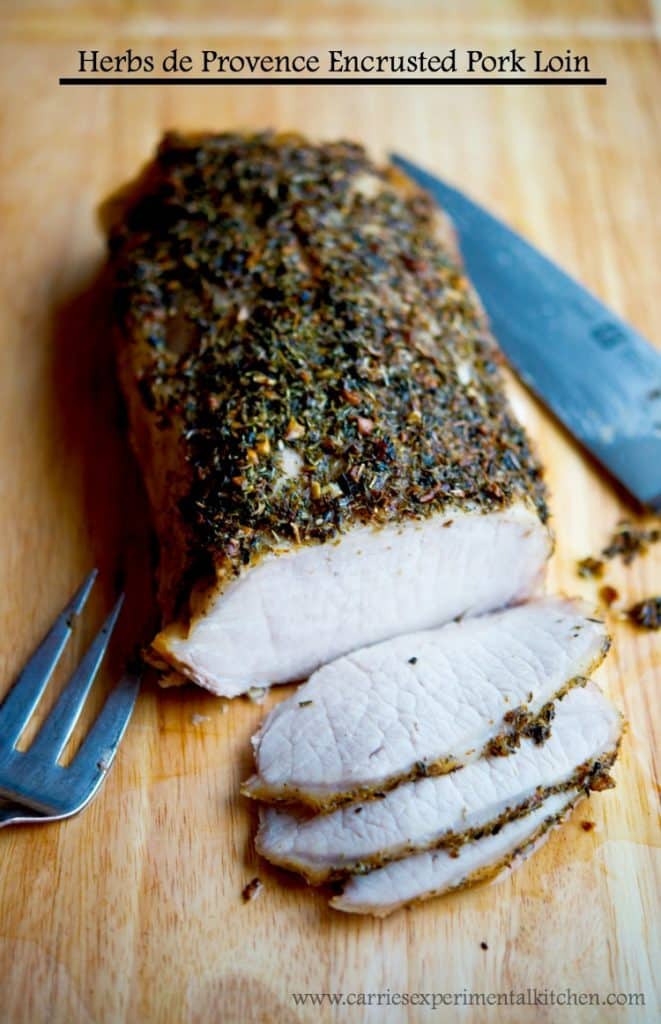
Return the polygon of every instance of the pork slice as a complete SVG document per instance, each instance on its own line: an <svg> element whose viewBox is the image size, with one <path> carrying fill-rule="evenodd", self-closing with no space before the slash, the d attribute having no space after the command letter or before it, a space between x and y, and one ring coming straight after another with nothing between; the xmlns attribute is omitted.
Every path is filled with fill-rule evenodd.
<svg viewBox="0 0 661 1024"><path fill-rule="evenodd" d="M571 811L585 794L583 790L571 789L550 796L526 815L507 822L499 831L467 843L453 851L439 849L409 856L363 875L352 876L345 884L341 893L330 900L332 908L350 913L385 916L404 906L492 879L516 860L522 859L537 848L550 829Z"/></svg>
<svg viewBox="0 0 661 1024"><path fill-rule="evenodd" d="M487 749L508 751L524 731L530 732L545 706L579 678L590 675L607 650L608 640L604 626L583 602L560 597L544 597L511 609L446 625L436 630L407 634L352 653L324 666L269 714L253 740L257 772L242 788L245 795L273 801L298 801L324 810L391 788L402 781L430 774L443 774L478 758ZM543 735L541 722L534 726Z"/></svg>
<svg viewBox="0 0 661 1024"><path fill-rule="evenodd" d="M152 645L155 662L227 697L251 688L304 677L326 662L360 646L525 600L538 589L550 548L540 464L508 403L495 347L478 301L462 269L448 222L429 198L392 168L375 166L360 147L346 142L315 145L297 136L223 134L192 137L167 136L140 181L106 207L115 290L114 315L119 374L128 405L132 441L143 470L160 545L159 593L164 625Z"/></svg>
<svg viewBox="0 0 661 1024"><path fill-rule="evenodd" d="M300 872L313 884L348 873L359 873L417 852L448 844L456 846L465 841L489 833L512 818L526 813L548 795L579 786L604 787L603 773L616 757L622 726L620 715L594 683L572 690L559 702L550 738L540 746L531 739L523 739L518 750L508 757L485 757L453 773L405 783L390 791L381 799L345 806L328 814L310 817L268 806L261 808L257 844L260 853L275 864Z"/></svg>

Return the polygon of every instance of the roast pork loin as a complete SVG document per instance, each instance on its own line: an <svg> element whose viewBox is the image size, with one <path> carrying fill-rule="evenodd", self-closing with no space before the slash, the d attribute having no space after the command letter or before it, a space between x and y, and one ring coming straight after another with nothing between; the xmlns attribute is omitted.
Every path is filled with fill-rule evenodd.
<svg viewBox="0 0 661 1024"><path fill-rule="evenodd" d="M143 468L160 544L160 598L164 627L153 642L153 660L227 697L259 686L305 677L325 662L362 646L523 601L537 591L550 548L540 466L506 400L495 347L477 299L464 275L447 222L428 197L391 167L377 167L359 146L346 142L314 145L297 136L223 134L192 137L167 136L140 180L105 206L116 295L114 309L119 370L128 405L133 443Z"/></svg>

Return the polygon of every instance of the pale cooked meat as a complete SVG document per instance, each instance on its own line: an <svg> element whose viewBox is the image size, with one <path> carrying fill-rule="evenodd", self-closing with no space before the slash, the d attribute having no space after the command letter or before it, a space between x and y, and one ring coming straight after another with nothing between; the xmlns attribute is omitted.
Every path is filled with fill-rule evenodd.
<svg viewBox="0 0 661 1024"><path fill-rule="evenodd" d="M545 597L505 611L452 623L435 630L404 635L352 653L324 666L269 714L253 740L257 772L243 787L244 794L266 800L295 800L324 810L392 787L400 781L430 774L442 774L478 758L487 749L508 751L524 731L543 737L546 722L534 722L544 707L580 677L590 675L607 650L608 640L603 623L593 617L584 602L558 597Z"/></svg>
<svg viewBox="0 0 661 1024"><path fill-rule="evenodd" d="M329 900L333 908L349 913L385 916L406 905L442 895L493 878L513 862L526 856L535 850L551 828L573 809L585 794L582 790L573 789L547 797L540 805L525 816L509 821L496 833L468 842L455 851L439 849L409 856L363 875L354 875L346 881L342 893Z"/></svg>
<svg viewBox="0 0 661 1024"><path fill-rule="evenodd" d="M256 848L271 862L298 871L313 883L347 873L359 873L416 852L465 841L490 832L514 816L524 814L553 792L580 786L604 787L604 771L616 757L621 731L621 716L594 683L588 683L585 687L572 689L558 704L550 738L542 746L524 738L518 750L507 757L485 757L453 773L405 783L387 793L383 799L345 806L328 814L311 818L270 806L262 807Z"/></svg>
<svg viewBox="0 0 661 1024"><path fill-rule="evenodd" d="M255 686L304 677L324 662L369 643L525 600L538 588L550 547L540 467L507 402L495 348L478 302L462 271L447 223L431 200L392 168L377 168L360 147L346 142L314 146L297 136L167 136L139 184L107 208L113 269L116 277L115 319L120 376L128 403L133 442L145 474L161 549L159 593L165 627L152 644L156 660L220 694L232 696Z"/></svg>
<svg viewBox="0 0 661 1024"><path fill-rule="evenodd" d="M429 628L459 616L471 616L524 599L535 590L548 549L548 539L531 511L521 505L487 515L454 512L447 515L453 524L447 529L436 519L381 528L355 527L336 544L289 549L286 555L268 556L230 583L186 629L176 623L159 634L152 646L164 659L211 690L225 696L238 695L251 687L303 678L339 654L408 631Z"/></svg>

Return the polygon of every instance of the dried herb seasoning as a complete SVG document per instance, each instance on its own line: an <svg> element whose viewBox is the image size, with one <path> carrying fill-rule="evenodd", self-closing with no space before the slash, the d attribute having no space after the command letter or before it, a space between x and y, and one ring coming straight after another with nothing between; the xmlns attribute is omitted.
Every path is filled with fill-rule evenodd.
<svg viewBox="0 0 661 1024"><path fill-rule="evenodd" d="M242 899L244 903L250 902L257 898L262 892L264 887L263 883L259 877L255 877L242 889Z"/></svg>
<svg viewBox="0 0 661 1024"><path fill-rule="evenodd" d="M619 556L625 565L629 565L635 558L646 553L650 545L661 540L661 527L651 527L637 526L626 520L620 520L608 544L602 549L600 558L590 557L585 558L577 563L577 570L579 575L585 577L602 577L605 562Z"/></svg>
<svg viewBox="0 0 661 1024"><path fill-rule="evenodd" d="M653 630L661 629L661 596L654 596L641 601L632 606L627 612L628 618L635 624L642 628Z"/></svg>
<svg viewBox="0 0 661 1024"><path fill-rule="evenodd" d="M156 157L109 233L117 284L115 316L124 337L149 346L150 358L141 360L139 397L159 423L185 439L188 484L179 506L188 534L190 563L231 572L286 544L331 541L348 525L420 519L453 504L483 512L504 507L519 497L534 501L543 519L547 516L540 467L505 399L495 346L451 245L438 228L439 214L430 198L371 162L361 147L346 141L316 146L295 135L165 136Z"/></svg>
<svg viewBox="0 0 661 1024"><path fill-rule="evenodd" d="M639 527L623 519L618 523L615 531L609 543L602 551L603 556L609 560L619 555L626 566L631 563L639 555L645 554L651 544L658 542L661 538L661 528L655 527L651 528Z"/></svg>
<svg viewBox="0 0 661 1024"><path fill-rule="evenodd" d="M604 564L603 560L587 557L578 562L577 570L579 576L586 578L595 577L599 577L603 574Z"/></svg>
<svg viewBox="0 0 661 1024"><path fill-rule="evenodd" d="M608 584L606 584L599 588L599 599L606 607L610 607L618 599L619 594L616 588Z"/></svg>

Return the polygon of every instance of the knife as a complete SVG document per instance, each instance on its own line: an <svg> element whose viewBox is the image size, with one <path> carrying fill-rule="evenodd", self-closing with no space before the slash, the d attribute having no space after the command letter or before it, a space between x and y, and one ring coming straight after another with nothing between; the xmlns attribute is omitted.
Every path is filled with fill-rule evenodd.
<svg viewBox="0 0 661 1024"><path fill-rule="evenodd" d="M498 343L520 377L531 388L577 438L638 501L661 512L661 353L589 292L517 234L463 194L401 156L392 155L393 162L430 193L451 218L457 232L467 271L482 301Z"/></svg>

